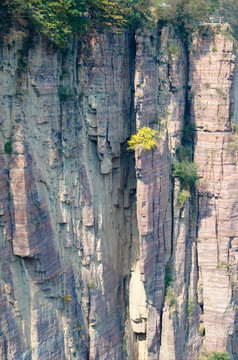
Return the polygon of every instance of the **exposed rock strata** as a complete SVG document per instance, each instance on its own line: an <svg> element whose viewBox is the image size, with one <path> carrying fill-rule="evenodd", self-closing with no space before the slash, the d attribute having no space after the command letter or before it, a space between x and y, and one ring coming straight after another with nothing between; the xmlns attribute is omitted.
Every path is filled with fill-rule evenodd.
<svg viewBox="0 0 238 360"><path fill-rule="evenodd" d="M237 256L238 242L237 235L238 231L237 222L237 190L238 184L236 158L237 149L231 150L232 143L237 135L231 135L230 115L231 94L235 57L233 51L233 43L225 38L223 34L217 34L213 36L207 36L194 42L194 55L190 62L192 71L191 84L191 90L194 94L193 101L193 111L192 115L197 129L194 155L196 162L200 164L201 188L199 192L198 217L198 240L197 244L200 294L199 303L203 310L203 318L205 330L205 339L204 343L208 351L216 350L222 352L228 349L230 353L235 355L237 346L237 334L234 328L237 296L236 292L237 276Z"/></svg>
<svg viewBox="0 0 238 360"><path fill-rule="evenodd" d="M237 82L233 78L235 60L232 42L222 34L198 35L195 39L190 54L179 38L167 27L160 32L149 30L138 30L136 34L96 34L79 43L72 43L67 55L52 51L44 40L37 40L34 48L27 49L20 41L10 45L3 42L1 49L2 55L0 101L0 279L0 303L1 313L0 360L42 359L138 359L183 360L194 359L204 343L208 351L230 351L233 360L238 356L236 311L237 291L237 213L236 195L238 186L236 173L237 135L231 135L229 112L237 115ZM202 179L192 203L188 198L181 209L177 203L180 185L178 180L172 181L171 175L172 161L180 144L185 112L190 97L190 119L197 125L193 156L200 165L199 173ZM150 126L160 132L158 148L145 152L136 149L135 155L127 151L127 140L140 126ZM172 273L171 297L165 296L165 285L168 268ZM4 152L4 145L11 141L12 153ZM192 305L192 314L188 314L188 304ZM22 65L21 56L25 59L27 66Z"/></svg>

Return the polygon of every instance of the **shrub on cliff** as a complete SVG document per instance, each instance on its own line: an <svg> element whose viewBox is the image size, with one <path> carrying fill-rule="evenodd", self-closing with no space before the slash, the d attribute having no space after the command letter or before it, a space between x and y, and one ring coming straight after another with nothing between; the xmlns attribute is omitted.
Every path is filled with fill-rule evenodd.
<svg viewBox="0 0 238 360"><path fill-rule="evenodd" d="M167 289L171 286L174 280L172 272L172 266L171 262L168 262L165 267L165 276L164 280L165 290L165 294L167 293Z"/></svg>
<svg viewBox="0 0 238 360"><path fill-rule="evenodd" d="M213 352L208 359L209 360L228 360L230 359L230 355L227 352L223 353Z"/></svg>
<svg viewBox="0 0 238 360"><path fill-rule="evenodd" d="M9 141L5 143L4 148L5 153L11 154L13 151L13 149L11 141Z"/></svg>
<svg viewBox="0 0 238 360"><path fill-rule="evenodd" d="M211 356L210 360L228 360L230 359L230 355L226 352L225 353L221 353L213 352L212 357Z"/></svg>
<svg viewBox="0 0 238 360"><path fill-rule="evenodd" d="M211 354L207 354L205 350L205 354L204 352L199 358L199 360L229 360L231 358L229 354L226 352L222 353L216 352L212 352Z"/></svg>
<svg viewBox="0 0 238 360"><path fill-rule="evenodd" d="M187 310L187 314L188 318L191 318L193 314L195 304L193 299L188 299L187 305L187 309L185 310Z"/></svg>
<svg viewBox="0 0 238 360"><path fill-rule="evenodd" d="M183 207L183 206L185 202L190 196L190 192L188 190L184 189L182 189L179 193L177 203L180 208Z"/></svg>
<svg viewBox="0 0 238 360"><path fill-rule="evenodd" d="M140 148L143 150L149 150L155 147L156 145L156 140L158 136L158 132L155 130L150 129L152 128L146 127L142 127L142 128L138 130L137 134L132 135L130 140L128 142L129 147L127 148L130 150L135 150L136 148Z"/></svg>
<svg viewBox="0 0 238 360"><path fill-rule="evenodd" d="M184 160L180 162L176 160L173 164L173 174L172 172L173 177L176 177L180 179L181 184L183 188L188 188L188 187L192 190L196 188L196 184L199 178L198 179L197 169L198 171L198 166L196 163L187 161L188 160Z"/></svg>

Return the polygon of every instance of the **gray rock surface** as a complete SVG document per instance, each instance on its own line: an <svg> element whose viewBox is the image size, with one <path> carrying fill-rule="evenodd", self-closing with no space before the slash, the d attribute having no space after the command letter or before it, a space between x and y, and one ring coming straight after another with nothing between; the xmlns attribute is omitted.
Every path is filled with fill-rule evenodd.
<svg viewBox="0 0 238 360"><path fill-rule="evenodd" d="M221 33L197 34L189 52L174 31L166 27L159 31L144 29L135 33L89 35L81 41L71 41L67 54L52 50L44 39L35 39L33 48L27 49L23 39L5 39L1 45L0 92L0 360L54 360L67 359L194 360L204 345L208 351L229 351L233 360L238 357L237 330L237 193L238 189L237 166L238 137L231 128L231 113L237 114L237 80L234 76L235 55L232 42ZM182 206L177 205L181 187L178 179L172 179L172 162L180 145L189 98L191 120L195 125L194 159L199 165L200 182L192 200L187 199ZM148 126L160 132L157 147L153 150L129 152L127 142L131 135L142 126ZM168 292L168 272L172 279ZM22 67L21 56L28 66ZM11 150L6 151L7 142Z"/></svg>

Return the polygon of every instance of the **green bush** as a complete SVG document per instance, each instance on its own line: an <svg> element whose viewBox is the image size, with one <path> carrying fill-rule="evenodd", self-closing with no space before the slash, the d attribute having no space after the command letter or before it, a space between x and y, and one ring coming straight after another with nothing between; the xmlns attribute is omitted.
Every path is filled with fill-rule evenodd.
<svg viewBox="0 0 238 360"><path fill-rule="evenodd" d="M170 42L167 48L167 52L170 57L174 57L176 58L180 55L180 51L179 47L174 44L175 43Z"/></svg>
<svg viewBox="0 0 238 360"><path fill-rule="evenodd" d="M205 335L205 330L204 323L200 323L199 328L199 333L203 338Z"/></svg>
<svg viewBox="0 0 238 360"><path fill-rule="evenodd" d="M238 123L235 123L234 117L234 113L232 111L230 114L230 120L231 130L233 134L237 134L238 132Z"/></svg>
<svg viewBox="0 0 238 360"><path fill-rule="evenodd" d="M66 86L60 85L59 88L58 92L59 96L59 99L62 101L66 101L73 98L74 96L75 95L73 90Z"/></svg>
<svg viewBox="0 0 238 360"><path fill-rule="evenodd" d="M223 353L213 352L208 359L209 360L228 360L230 359L230 355L227 352Z"/></svg>
<svg viewBox="0 0 238 360"><path fill-rule="evenodd" d="M166 295L168 288L172 285L174 278L173 280L172 269L172 264L169 262L168 262L165 267L165 278L164 282L165 284L165 293Z"/></svg>
<svg viewBox="0 0 238 360"><path fill-rule="evenodd" d="M214 53L218 51L215 45L212 47L212 52Z"/></svg>
<svg viewBox="0 0 238 360"><path fill-rule="evenodd" d="M88 286L90 290L94 289L95 285L95 282L92 280L91 280L88 285Z"/></svg>
<svg viewBox="0 0 238 360"><path fill-rule="evenodd" d="M184 205L184 203L190 196L190 192L188 190L184 189L182 189L179 193L177 203L180 208Z"/></svg>
<svg viewBox="0 0 238 360"><path fill-rule="evenodd" d="M196 184L199 178L198 179L197 169L198 171L198 166L196 163L187 161L188 160L184 160L180 162L176 160L173 164L173 171L172 176L180 179L181 184L183 188L188 188L188 187L192 190L196 188Z"/></svg>
<svg viewBox="0 0 238 360"><path fill-rule="evenodd" d="M195 303L194 305L194 303L193 299L189 299L187 303L187 314L188 318L191 318L193 313Z"/></svg>
<svg viewBox="0 0 238 360"><path fill-rule="evenodd" d="M181 144L185 147L192 146L195 133L195 125L189 122L189 119L187 119L185 124L183 128L182 138L181 140Z"/></svg>
<svg viewBox="0 0 238 360"><path fill-rule="evenodd" d="M170 287L168 287L166 294L166 295L165 299L168 305L171 306L175 303L175 295L173 289Z"/></svg>
<svg viewBox="0 0 238 360"><path fill-rule="evenodd" d="M238 143L238 137L236 133L234 132L233 131L233 135L230 136L229 141L227 148L227 153L231 155L232 156L232 160L236 162L237 162Z"/></svg>
<svg viewBox="0 0 238 360"><path fill-rule="evenodd" d="M226 352L222 353L216 352L212 352L211 354L207 354L207 353L199 357L199 360L228 360L230 359L230 355Z"/></svg>
<svg viewBox="0 0 238 360"><path fill-rule="evenodd" d="M137 147L142 149L145 150L149 150L155 147L156 145L156 141L158 133L159 132L148 127L142 127L142 128L138 130L137 134L132 135L130 140L128 142L129 147L127 148L130 150L135 150Z"/></svg>
<svg viewBox="0 0 238 360"><path fill-rule="evenodd" d="M5 153L11 154L13 151L12 144L9 140L9 142L5 143L4 148Z"/></svg>
<svg viewBox="0 0 238 360"><path fill-rule="evenodd" d="M232 124L232 132L236 134L238 133L238 124L237 123L233 123L235 124Z"/></svg>
<svg viewBox="0 0 238 360"><path fill-rule="evenodd" d="M191 159L192 155L192 149L187 146L181 146L177 149L177 153L178 159L180 161L186 160L189 161Z"/></svg>
<svg viewBox="0 0 238 360"><path fill-rule="evenodd" d="M169 308L169 313L171 317L172 320L174 320L176 315L176 307L175 294L171 286L169 286L166 291L165 298L165 302L168 304Z"/></svg>
<svg viewBox="0 0 238 360"><path fill-rule="evenodd" d="M227 98L226 94L221 88L217 87L215 89L218 94L221 98L226 99Z"/></svg>

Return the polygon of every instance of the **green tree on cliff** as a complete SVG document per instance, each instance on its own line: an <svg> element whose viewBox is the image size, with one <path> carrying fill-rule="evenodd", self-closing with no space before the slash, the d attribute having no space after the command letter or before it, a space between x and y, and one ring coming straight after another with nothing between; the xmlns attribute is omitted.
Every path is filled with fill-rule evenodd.
<svg viewBox="0 0 238 360"><path fill-rule="evenodd" d="M66 45L68 36L74 33L80 34L82 32L84 24L86 21L83 16L86 9L86 4L85 0L62 0L58 1L40 0L29 0L28 8L30 19L34 25L35 29L61 47L65 47Z"/></svg>
<svg viewBox="0 0 238 360"><path fill-rule="evenodd" d="M236 0L222 0L220 6L220 14L224 16L225 20L227 20L231 26L236 37L238 37L238 1Z"/></svg>
<svg viewBox="0 0 238 360"><path fill-rule="evenodd" d="M161 0L156 3L156 13L159 21L170 23L176 26L182 31L190 31L196 24L198 22L209 17L212 14L219 8L218 0L165 0L164 2Z"/></svg>
<svg viewBox="0 0 238 360"><path fill-rule="evenodd" d="M34 31L44 35L61 48L65 48L69 37L73 35L79 37L88 30L97 29L97 30L104 29L112 31L120 31L128 27L135 27L142 24L147 20L152 18L152 13L155 22L168 23L172 24L179 29L181 34L188 35L199 21L207 18L216 11L219 11L231 24L234 30L238 33L238 0L0 0L0 31L5 33L9 28L13 27L17 30L32 34Z"/></svg>
<svg viewBox="0 0 238 360"><path fill-rule="evenodd" d="M5 31L10 27L15 27L16 29L31 33L33 29L37 32L46 36L54 43L58 46L62 48L66 46L68 38L73 35L80 36L90 29L109 29L110 31L126 29L129 26L134 26L143 21L149 13L147 9L151 0L0 0L0 18L5 20L0 21L0 30Z"/></svg>
<svg viewBox="0 0 238 360"><path fill-rule="evenodd" d="M225 17L223 18L228 21L237 37L238 35L238 0L154 0L154 7L157 19L162 22L166 22L172 24L177 27L180 31L184 31L188 33L202 20L207 20L211 15L218 14Z"/></svg>

